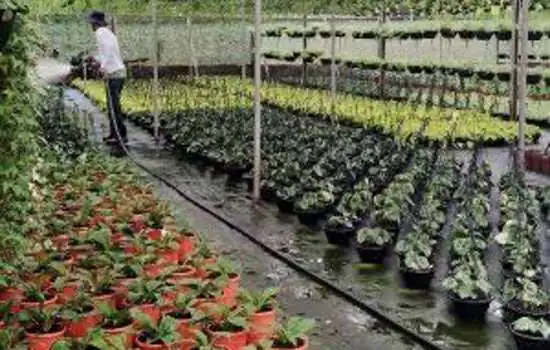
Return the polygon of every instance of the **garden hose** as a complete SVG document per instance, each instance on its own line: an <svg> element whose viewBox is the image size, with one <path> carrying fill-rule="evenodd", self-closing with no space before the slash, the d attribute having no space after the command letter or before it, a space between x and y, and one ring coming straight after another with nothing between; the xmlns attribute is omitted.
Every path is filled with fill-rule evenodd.
<svg viewBox="0 0 550 350"><path fill-rule="evenodd" d="M386 315L375 307L366 303L355 296L315 273L310 271L292 259L272 248L254 236L254 234L234 222L223 214L178 188L177 186L167 179L146 167L133 156L124 143L118 129L117 123L113 121L113 123L119 144L124 152L133 163L148 174L176 192L180 196L201 210L212 216L240 234L272 257L282 262L300 274L332 292L332 293L384 323L394 330L409 338L426 349L433 350L447 350L446 348L431 341L399 323L391 317ZM107 83L105 82L108 97L111 101L111 92ZM112 103L108 103L109 112L114 115Z"/></svg>

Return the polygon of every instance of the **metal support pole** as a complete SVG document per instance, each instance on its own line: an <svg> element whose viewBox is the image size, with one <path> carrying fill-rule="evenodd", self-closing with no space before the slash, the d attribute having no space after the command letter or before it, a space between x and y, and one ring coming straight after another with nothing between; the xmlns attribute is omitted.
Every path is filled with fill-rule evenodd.
<svg viewBox="0 0 550 350"><path fill-rule="evenodd" d="M520 0L521 8L519 17L520 27L520 34L521 52L519 72L518 76L519 84L518 104L519 112L518 139L518 165L522 172L525 168L524 160L525 144L524 130L525 126L527 109L527 81L528 47L528 16L529 0Z"/></svg>
<svg viewBox="0 0 550 350"><path fill-rule="evenodd" d="M242 45L243 43L243 48L246 50L248 38L248 34L246 22L245 0L241 0L240 5L240 10L241 22L243 34L243 39ZM246 55L242 55L244 56L242 60L241 71L241 77L243 80L246 79L247 74L247 70L246 66L247 64L247 60L246 56L249 54L247 53Z"/></svg>
<svg viewBox="0 0 550 350"><path fill-rule="evenodd" d="M331 41L331 82L330 86L331 90L331 113L334 114L337 88L336 79L336 27L335 22L334 9L331 13L330 21Z"/></svg>
<svg viewBox="0 0 550 350"><path fill-rule="evenodd" d="M512 38L512 44L511 63L512 67L511 74L510 103L510 120L517 120L517 116L518 82L517 72L518 64L518 53L519 49L518 30L519 19L520 5L520 0L513 0L513 15Z"/></svg>
<svg viewBox="0 0 550 350"><path fill-rule="evenodd" d="M304 56L306 51L307 51L308 45L308 39L306 35L308 20L308 16L304 8L303 27L303 31L302 52L302 57ZM307 63L304 58L302 64L302 84L305 85L307 81Z"/></svg>
<svg viewBox="0 0 550 350"><path fill-rule="evenodd" d="M254 96L254 122L255 126L254 131L254 170L253 193L253 199L256 203L260 198L261 161L261 96L260 94L261 84L261 15L262 9L261 0L255 0L254 23L254 41L255 45L254 60L254 83L255 87Z"/></svg>
<svg viewBox="0 0 550 350"><path fill-rule="evenodd" d="M383 36L381 36L378 41L378 58L384 63L386 56L386 38ZM381 99L384 95L385 75L385 68L381 64L380 73L380 82L379 80L380 88L380 95ZM387 9L383 8L380 14L379 21L379 25L382 26L386 23L386 10Z"/></svg>
<svg viewBox="0 0 550 350"><path fill-rule="evenodd" d="M158 91L159 87L158 76L158 64L159 66L158 57L158 36L157 13L157 7L156 0L153 0L151 4L152 6L153 33L152 53L153 55L153 89L152 93L153 103L154 127L154 136L158 145L159 141L159 132L160 122L159 101Z"/></svg>

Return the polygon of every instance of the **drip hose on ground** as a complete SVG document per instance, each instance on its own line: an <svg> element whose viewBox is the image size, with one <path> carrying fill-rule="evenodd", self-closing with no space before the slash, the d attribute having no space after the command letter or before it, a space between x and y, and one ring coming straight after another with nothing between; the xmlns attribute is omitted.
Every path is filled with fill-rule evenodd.
<svg viewBox="0 0 550 350"><path fill-rule="evenodd" d="M400 324L374 307L360 300L355 296L320 276L302 266L295 261L267 245L258 239L250 232L232 221L223 214L205 204L183 191L170 181L143 165L133 156L124 143L118 129L117 123L113 119L113 123L118 141L119 145L127 156L141 169L174 191L180 196L201 210L207 213L223 223L230 228L237 232L271 256L287 265L292 269L330 291L332 293L384 323L394 330L411 339L426 349L433 350L447 350L444 346L438 345ZM112 103L107 104L111 114L109 117L114 117ZM106 87L109 100L111 100L111 92L106 81Z"/></svg>

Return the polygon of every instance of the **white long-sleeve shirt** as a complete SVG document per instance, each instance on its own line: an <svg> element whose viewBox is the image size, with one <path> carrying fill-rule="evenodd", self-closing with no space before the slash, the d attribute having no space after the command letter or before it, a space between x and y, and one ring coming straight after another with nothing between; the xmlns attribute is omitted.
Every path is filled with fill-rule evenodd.
<svg viewBox="0 0 550 350"><path fill-rule="evenodd" d="M111 30L105 27L101 27L95 31L98 49L98 59L101 66L101 70L108 76L114 73L120 74L121 73L125 74L125 66L120 51L117 38Z"/></svg>

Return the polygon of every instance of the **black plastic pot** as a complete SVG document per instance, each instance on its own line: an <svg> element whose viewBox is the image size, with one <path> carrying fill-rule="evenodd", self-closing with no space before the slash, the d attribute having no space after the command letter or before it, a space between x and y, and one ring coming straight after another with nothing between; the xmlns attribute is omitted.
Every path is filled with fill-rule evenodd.
<svg viewBox="0 0 550 350"><path fill-rule="evenodd" d="M531 41L536 41L541 40L544 34L543 31L535 30L528 32L528 40Z"/></svg>
<svg viewBox="0 0 550 350"><path fill-rule="evenodd" d="M435 72L435 67L433 66L425 65L427 66L422 66L422 71L427 74L434 74Z"/></svg>
<svg viewBox="0 0 550 350"><path fill-rule="evenodd" d="M347 227L341 228L325 227L324 231L327 238L327 240L330 244L342 246L348 246L350 242L350 239L353 235L355 229Z"/></svg>
<svg viewBox="0 0 550 350"><path fill-rule="evenodd" d="M508 72L498 72L497 75L498 80L502 82L506 82L510 81L510 73Z"/></svg>
<svg viewBox="0 0 550 350"><path fill-rule="evenodd" d="M424 39L434 39L437 35L437 31L435 30L424 30L422 34Z"/></svg>
<svg viewBox="0 0 550 350"><path fill-rule="evenodd" d="M316 226L319 222L324 216L326 212L326 210L300 210L295 208L294 212L295 212L298 217L299 221L304 225L309 226Z"/></svg>
<svg viewBox="0 0 550 350"><path fill-rule="evenodd" d="M480 30L479 30L475 32L475 35L476 39L483 41L487 41L491 39L494 34L494 31Z"/></svg>
<svg viewBox="0 0 550 350"><path fill-rule="evenodd" d="M509 59L510 57L509 55L504 53L500 53L499 55L498 53L498 58L501 59Z"/></svg>
<svg viewBox="0 0 550 350"><path fill-rule="evenodd" d="M413 32L409 33L409 35L410 39L415 40L419 40L423 38L423 32Z"/></svg>
<svg viewBox="0 0 550 350"><path fill-rule="evenodd" d="M513 337L516 344L517 350L546 350L550 349L550 339L544 339L544 338L517 332L517 331L510 327L510 331Z"/></svg>
<svg viewBox="0 0 550 350"><path fill-rule="evenodd" d="M432 280L434 276L434 270L424 271L416 271L400 268L400 274L405 288L416 290L425 290L429 289Z"/></svg>
<svg viewBox="0 0 550 350"><path fill-rule="evenodd" d="M459 76L464 78L468 78L472 77L474 73L472 69L466 68L458 70L458 74Z"/></svg>
<svg viewBox="0 0 550 350"><path fill-rule="evenodd" d="M356 247L356 249L361 261L364 263L375 264L382 264L387 254L388 249L387 246L366 246L359 244Z"/></svg>
<svg viewBox="0 0 550 350"><path fill-rule="evenodd" d="M484 320L486 316L486 313L493 298L489 298L477 300L467 300L461 299L454 295L450 293L449 298L451 302L453 314L457 317L464 320Z"/></svg>
<svg viewBox="0 0 550 350"><path fill-rule="evenodd" d="M486 81L490 81L494 79L495 75L495 73L491 71L481 71L477 72L477 74L480 79Z"/></svg>
<svg viewBox="0 0 550 350"><path fill-rule="evenodd" d="M275 190L264 187L263 186L260 190L260 195L262 199L268 202L272 202L276 199L276 195Z"/></svg>
<svg viewBox="0 0 550 350"><path fill-rule="evenodd" d="M540 74L528 74L527 77L527 84L531 85L535 85L539 83L542 79L542 75Z"/></svg>
<svg viewBox="0 0 550 350"><path fill-rule="evenodd" d="M276 200L276 204L280 212L285 213L293 213L294 209L294 201L278 198Z"/></svg>
<svg viewBox="0 0 550 350"><path fill-rule="evenodd" d="M418 74L422 72L422 66L418 65L409 65L407 68L408 71L413 74Z"/></svg>
<svg viewBox="0 0 550 350"><path fill-rule="evenodd" d="M523 308L520 303L515 300L511 300L504 304L502 308L502 318L503 322L508 323L514 322L516 320L523 317L544 318L548 318L549 314L548 307L544 309L531 311Z"/></svg>
<svg viewBox="0 0 550 350"><path fill-rule="evenodd" d="M451 39L455 37L457 33L456 32L455 30L448 28L443 28L440 30L440 34L443 38L447 39Z"/></svg>
<svg viewBox="0 0 550 350"><path fill-rule="evenodd" d="M474 38L475 36L475 31L469 30L462 30L458 31L459 38L466 40L470 40Z"/></svg>
<svg viewBox="0 0 550 350"><path fill-rule="evenodd" d="M360 37L360 38L365 39L374 39L378 37L377 33L375 32L363 32Z"/></svg>
<svg viewBox="0 0 550 350"><path fill-rule="evenodd" d="M496 31L495 34L498 40L503 41L508 41L512 39L512 31L510 30L498 30L500 31Z"/></svg>
<svg viewBox="0 0 550 350"><path fill-rule="evenodd" d="M0 51L3 50L9 39L13 30L14 25L16 16L16 12L8 9L0 9L0 46ZM7 19L5 21L1 19L5 19L3 18Z"/></svg>

